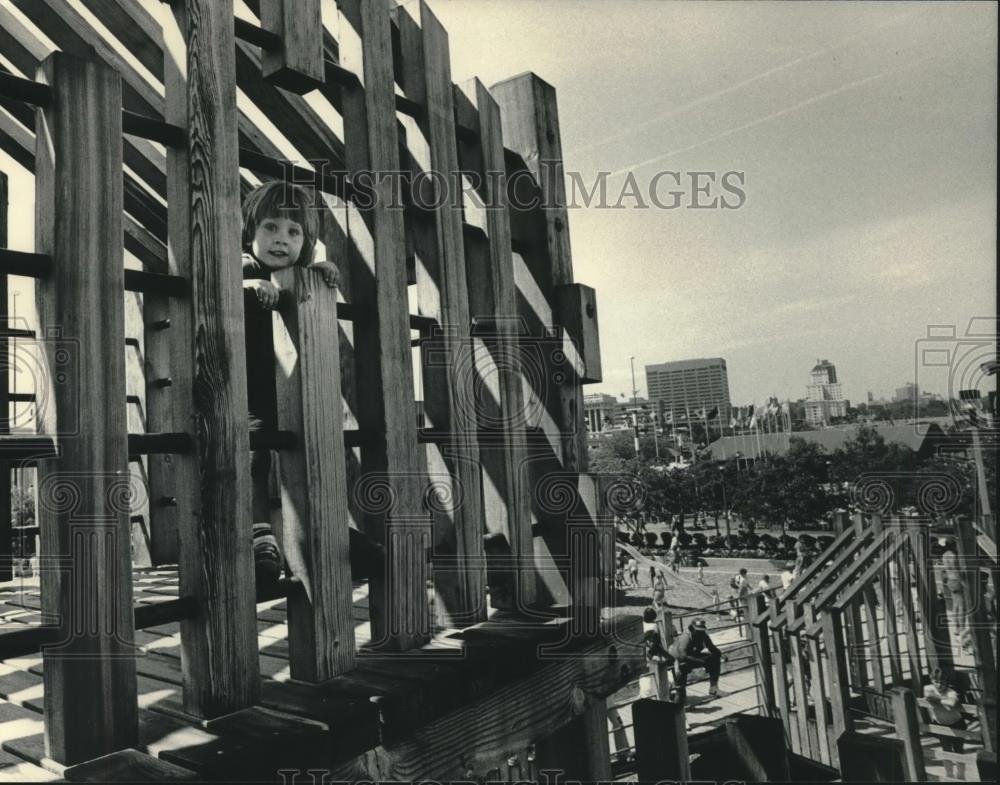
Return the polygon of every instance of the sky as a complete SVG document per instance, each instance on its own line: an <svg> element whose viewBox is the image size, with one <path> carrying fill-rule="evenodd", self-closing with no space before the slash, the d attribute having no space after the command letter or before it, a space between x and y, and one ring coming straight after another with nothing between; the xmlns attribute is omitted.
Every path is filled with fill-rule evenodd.
<svg viewBox="0 0 1000 785"><path fill-rule="evenodd" d="M630 358L634 356L639 394L645 393L644 365L697 357L725 357L733 403L762 402L769 394L802 399L813 363L823 357L836 364L847 398L862 402L870 389L878 398L913 380L934 392L947 393L949 374L923 367L921 343L931 326L953 325L962 337L971 318L996 314L996 192L997 4L988 3L711 3L652 0L428 0L450 35L452 75L456 83L477 75L488 85L523 71L533 71L557 88L564 166L590 184L600 171L618 172L607 181L613 204L630 170L644 192L658 170L744 172L746 200L739 210L642 209L626 198L626 209L570 209L569 221L575 279L597 289L604 380L585 391L631 395Z"/></svg>
<svg viewBox="0 0 1000 785"><path fill-rule="evenodd" d="M626 0L427 0L449 33L453 81L479 76L487 85L532 70L557 89L565 168L589 186L604 171L611 204L630 175L644 193L659 172L676 171L687 189L681 208L668 210L623 199L621 209L577 207L568 216L576 280L597 289L604 380L585 391L631 395L630 358L634 357L639 394L645 394L644 365L698 357L726 358L733 403L763 402L768 396L803 398L812 365L821 357L834 363L848 399L889 396L907 380L946 395L956 374L922 362L928 329L952 326L960 337L972 318L996 314L996 193L997 5L993 3L745 3ZM690 209L690 172L741 173L745 199L738 209ZM33 208L23 180L11 199L11 226L30 229ZM10 246L31 251L30 231L13 231ZM958 375L963 387L980 381L967 362ZM669 203L674 181L661 179L661 204ZM978 336L969 356L983 355ZM0 162L9 172L18 169L0 154ZM707 198L732 196L716 187Z"/></svg>

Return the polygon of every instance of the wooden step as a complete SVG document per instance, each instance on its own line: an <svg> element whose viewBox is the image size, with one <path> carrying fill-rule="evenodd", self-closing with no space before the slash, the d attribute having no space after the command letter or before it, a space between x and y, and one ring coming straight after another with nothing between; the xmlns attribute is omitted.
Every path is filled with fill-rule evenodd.
<svg viewBox="0 0 1000 785"><path fill-rule="evenodd" d="M80 764L65 769L63 775L66 782L130 782L193 781L197 779L197 774L190 770L154 757L134 749L127 749Z"/></svg>

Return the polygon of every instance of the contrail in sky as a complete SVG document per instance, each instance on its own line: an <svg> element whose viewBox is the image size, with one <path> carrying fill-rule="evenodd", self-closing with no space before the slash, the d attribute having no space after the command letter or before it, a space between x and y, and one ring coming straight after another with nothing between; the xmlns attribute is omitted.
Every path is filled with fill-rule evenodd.
<svg viewBox="0 0 1000 785"><path fill-rule="evenodd" d="M904 22L915 14L911 13L903 15L883 24L847 37L833 45L799 57L755 75L749 78L718 91L697 98L670 111L601 139L573 149L564 155L564 158L576 155L583 151L600 146L679 116L703 104L711 102L765 79L780 72L838 50L849 44L866 37L878 31Z"/></svg>
<svg viewBox="0 0 1000 785"><path fill-rule="evenodd" d="M684 147L664 153L637 163L630 164L610 173L612 177L662 160L697 148L767 122L828 98L875 81L888 75L905 70L929 59L930 55L915 61L902 68L891 68L873 75L847 83L799 102L793 105L727 130Z"/></svg>

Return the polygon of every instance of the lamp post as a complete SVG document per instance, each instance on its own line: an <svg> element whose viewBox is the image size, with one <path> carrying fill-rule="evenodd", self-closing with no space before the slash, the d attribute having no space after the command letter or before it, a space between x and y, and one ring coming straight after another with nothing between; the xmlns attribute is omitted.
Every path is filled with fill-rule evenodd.
<svg viewBox="0 0 1000 785"><path fill-rule="evenodd" d="M725 465L720 465L719 467L723 500L723 506L726 528L727 546L731 532L730 525L730 518L726 494L725 475Z"/></svg>
<svg viewBox="0 0 1000 785"><path fill-rule="evenodd" d="M638 419L637 396L638 391L635 384L634 355L630 359L632 381L633 403L634 446L636 456L637 460L639 456L639 426Z"/></svg>

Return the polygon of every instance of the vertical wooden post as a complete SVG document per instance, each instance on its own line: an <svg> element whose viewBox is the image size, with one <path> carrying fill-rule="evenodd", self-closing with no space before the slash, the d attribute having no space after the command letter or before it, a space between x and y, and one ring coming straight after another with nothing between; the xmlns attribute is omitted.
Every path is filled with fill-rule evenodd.
<svg viewBox="0 0 1000 785"><path fill-rule="evenodd" d="M39 520L43 560L61 560L67 567L41 570L42 613L59 619L62 642L43 651L46 755L63 764L73 764L136 744L138 731L129 522L129 489L125 392L122 188L121 84L119 75L107 66L56 52L42 62L37 79L52 87L52 104L36 113L36 250L53 258L52 275L36 283L40 351L44 354L49 376L35 384L39 432L58 438L62 456L38 462Z"/></svg>
<svg viewBox="0 0 1000 785"><path fill-rule="evenodd" d="M527 228L525 256L520 258L528 275L519 287L526 303L520 314L535 320L534 326L549 327L545 322L549 312L558 326L569 322L556 308L556 287L573 283L572 263L562 168L562 155L555 89L531 72L494 85L490 89L501 109L502 131L505 145L523 159L528 170L517 170L529 179L540 200L536 209L527 209L520 199L511 205L511 225ZM580 370L565 363L560 369L551 343L541 345L545 365L542 394L547 420L555 425L546 429L556 459L548 464L558 475L578 475L587 471L588 460ZM594 634L600 625L600 602L603 595L599 548L574 547L570 540L580 539L587 543L589 532L598 522L579 521L571 527L561 504L542 512L548 520L540 521L547 534L546 544L552 553L571 554L569 585L576 634ZM532 296L533 288L541 292L543 302ZM511 185L517 195L516 183Z"/></svg>
<svg viewBox="0 0 1000 785"><path fill-rule="evenodd" d="M665 780L685 782L691 778L684 708L678 704L644 699L632 703L633 732L636 750L637 777L640 782L656 782Z"/></svg>
<svg viewBox="0 0 1000 785"><path fill-rule="evenodd" d="M186 130L186 145L167 149L168 255L170 273L190 279L191 295L171 326L172 400L174 423L189 428L196 447L190 455L174 456L177 513L180 547L180 592L197 600L200 613L181 623L185 710L198 717L211 718L253 705L260 691L251 536L249 446L241 271L241 219L238 162L234 38L231 4L206 0L185 0L160 9L164 35L164 75L167 121Z"/></svg>
<svg viewBox="0 0 1000 785"><path fill-rule="evenodd" d="M791 651L791 659L792 679L795 698L796 720L801 748L801 754L807 757L816 758L816 751L813 749L809 733L809 715L808 692L805 678L803 661L808 650L805 646L802 639L805 633L804 627L797 633L788 635ZM810 678L815 678L814 673Z"/></svg>
<svg viewBox="0 0 1000 785"><path fill-rule="evenodd" d="M9 399L10 371L10 343L5 331L9 328L8 309L8 276L0 273L0 434L10 434L10 404ZM0 459L0 581L7 581L13 577L12 550L12 514L10 501L12 497L11 466L7 461ZM5 172L0 172L0 248L6 248L8 241L8 178Z"/></svg>
<svg viewBox="0 0 1000 785"><path fill-rule="evenodd" d="M789 749L799 752L797 730L791 721L787 679L788 669L784 633L781 629L774 629L769 632L773 641L776 669L776 676L774 680L777 708L785 728L785 733L788 743ZM768 599L772 619L778 619L778 600L773 596Z"/></svg>
<svg viewBox="0 0 1000 785"><path fill-rule="evenodd" d="M489 438L480 438L480 458L482 466L485 524L487 532L504 534L510 546L515 597L499 598L492 585L490 600L494 607L532 607L536 597L531 526L530 494L521 477L528 456L525 430L528 424L518 341L523 330L519 329L507 196L497 174L505 171L500 109L482 82L474 78L456 91L457 117L462 124L477 130L477 143L459 143L459 163L463 171L474 171L481 179L475 190L484 206L481 224L486 232L487 246L467 235L465 247L470 316L484 325L474 335L476 364L484 376L494 371L498 378L480 378L480 384L491 390L495 384L500 399L494 403L489 397L480 404L481 432L490 431ZM472 218L471 198L466 203L466 218Z"/></svg>
<svg viewBox="0 0 1000 785"><path fill-rule="evenodd" d="M820 637L816 635L808 637L807 643L813 663L811 685L818 745L817 756L821 762L832 765L832 756L836 753L830 744L826 714L826 703L824 671ZM817 620L817 613L812 602L807 602L802 610L809 626Z"/></svg>
<svg viewBox="0 0 1000 785"><path fill-rule="evenodd" d="M911 583L911 571L909 566L910 548L905 545L894 557L897 565L899 588L902 600L903 620L905 627L904 633L907 644L907 653L910 670L910 687L915 691L919 692L923 685L923 675L920 657L920 648L916 617L914 612L913 595ZM912 541L907 537L908 542Z"/></svg>
<svg viewBox="0 0 1000 785"><path fill-rule="evenodd" d="M401 79L405 94L423 107L414 137L422 136L429 149L429 174L434 189L418 189L417 199L434 190L433 220L415 220L412 229L417 257L417 289L419 314L436 319L440 329L424 342L421 354L425 414L432 429L445 431L449 437L446 445L428 444L428 466L444 468L448 482L457 485L461 492L452 491L453 498L462 498L461 503L435 512L435 544L447 543L455 554L454 562L435 570L435 587L445 606L449 626L466 626L486 619L484 534L480 459L477 438L476 368L471 345L469 300L462 222L462 196L460 192L448 34L423 0L408 0L394 10L400 33ZM438 473L432 471L433 480L440 483Z"/></svg>
<svg viewBox="0 0 1000 785"><path fill-rule="evenodd" d="M923 751L921 743L920 723L916 700L913 690L898 686L891 689L892 711L897 734L904 744L904 757L907 781L914 782L928 781L925 770Z"/></svg>
<svg viewBox="0 0 1000 785"><path fill-rule="evenodd" d="M292 678L313 682L324 681L352 669L355 659L355 648L349 544L345 451L340 400L339 350L336 290L327 287L316 272L285 269L274 275L279 287L296 292L295 302L273 315L279 429L296 433L297 446L282 453L280 464L284 555L293 574L301 580L304 589L288 598L289 658Z"/></svg>
<svg viewBox="0 0 1000 785"><path fill-rule="evenodd" d="M867 659L870 664L870 668L875 689L881 694L886 690L885 672L883 667L881 642L883 637L879 631L877 615L878 611L875 593L874 589L869 585L862 590L862 598L864 603L865 621L870 641L866 650Z"/></svg>
<svg viewBox="0 0 1000 785"><path fill-rule="evenodd" d="M404 650L424 642L430 634L426 585L431 537L430 519L422 508L419 492L423 476L417 441L408 310L403 213L398 196L399 183L392 174L399 171L390 17L382 0L344 0L339 4L338 39L341 65L359 75L364 89L342 88L346 167L352 175L365 171L378 201L374 206L349 205L348 220L352 251L349 263L352 297L361 317L354 322L356 373L359 428L373 435L361 449L361 479L351 495L376 502L378 496L393 504L361 504L366 535L386 548L386 573L370 578L370 608L373 644L386 648Z"/></svg>
<svg viewBox="0 0 1000 785"><path fill-rule="evenodd" d="M827 653L829 665L829 695L831 702L833 730L835 738L839 739L844 732L853 729L853 723L849 714L850 694L847 668L843 648L843 626L840 611L833 606L824 610L821 621L823 633L824 647Z"/></svg>
<svg viewBox="0 0 1000 785"><path fill-rule="evenodd" d="M265 78L281 87L297 93L303 94L319 86L324 81L324 62L322 36L321 0L260 0L260 18L262 28L280 36L281 47L275 51L264 50L262 54L262 73Z"/></svg>
<svg viewBox="0 0 1000 785"><path fill-rule="evenodd" d="M752 595L752 600L749 606L749 623L757 654L758 672L763 693L765 714L769 717L776 716L775 694L770 637L768 633L769 616L766 612L767 608L767 598L762 594Z"/></svg>
<svg viewBox="0 0 1000 785"><path fill-rule="evenodd" d="M914 577L916 581L925 647L930 669L940 668L947 669L953 667L953 660L948 629L946 624L942 624L942 620L945 616L945 610L937 595L936 579L928 541L930 531L929 527L916 527L910 533L915 565Z"/></svg>
<svg viewBox="0 0 1000 785"><path fill-rule="evenodd" d="M979 716L985 747L991 751L997 751L997 724L996 699L998 688L993 644L991 632L996 628L987 620L979 579L980 560L976 534L973 523L968 517L960 516L955 519L957 538L959 567L965 596L966 622L971 633L974 660L983 696L979 704Z"/></svg>

